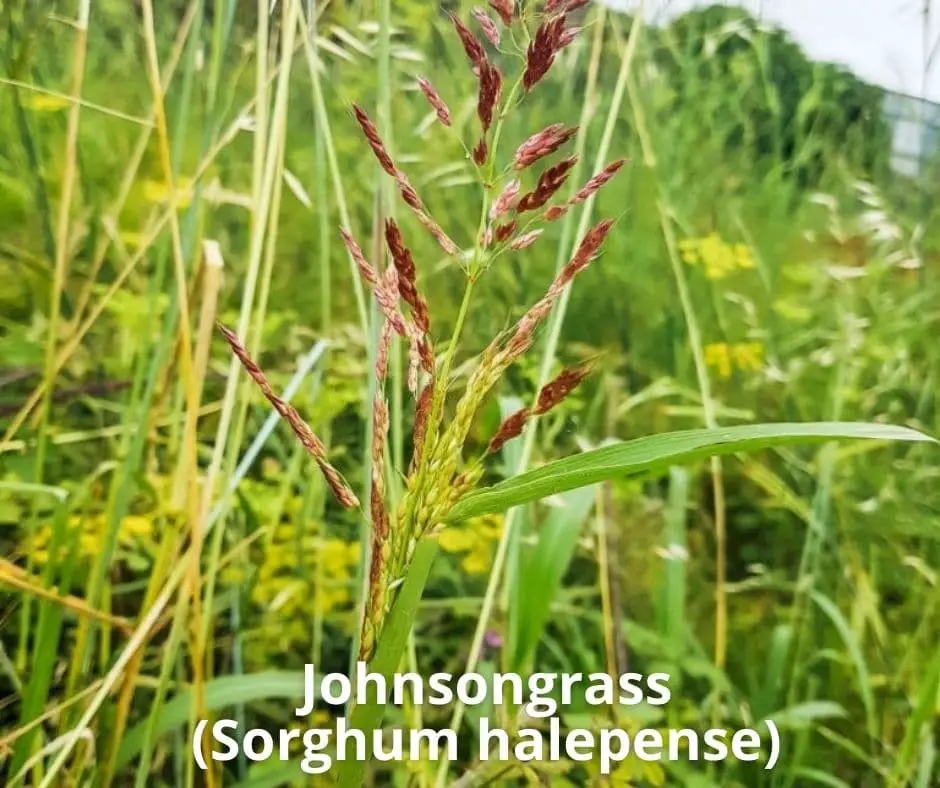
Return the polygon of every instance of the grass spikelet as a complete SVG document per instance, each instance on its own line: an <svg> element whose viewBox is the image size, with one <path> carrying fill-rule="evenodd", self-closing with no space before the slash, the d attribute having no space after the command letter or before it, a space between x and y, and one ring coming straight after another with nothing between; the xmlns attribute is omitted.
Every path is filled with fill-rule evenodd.
<svg viewBox="0 0 940 788"><path fill-rule="evenodd" d="M526 52L526 66L523 76L523 87L527 93L546 75L554 62L555 56L562 47L561 40L564 32L566 19L563 12L562 14L546 20L540 24Z"/></svg>
<svg viewBox="0 0 940 788"><path fill-rule="evenodd" d="M477 145L474 148L472 152L472 157L474 162L481 167L486 164L488 157L488 146L485 138L481 138Z"/></svg>
<svg viewBox="0 0 940 788"><path fill-rule="evenodd" d="M422 77L418 77L417 83L431 106L434 110L439 120L444 126L449 127L452 125L450 110L430 81Z"/></svg>
<svg viewBox="0 0 940 788"><path fill-rule="evenodd" d="M489 5L500 18L503 24L507 27L511 27L515 10L515 4L514 0L489 0Z"/></svg>
<svg viewBox="0 0 940 788"><path fill-rule="evenodd" d="M437 241L443 250L449 255L456 255L459 251L458 247L432 218L427 212L421 199L405 174L398 169L393 175L399 188L400 193L404 201L411 209L421 223L432 235Z"/></svg>
<svg viewBox="0 0 940 788"><path fill-rule="evenodd" d="M472 13L484 34L491 43L496 47L500 46L501 36L500 32L495 22L483 9L477 7L472 10Z"/></svg>
<svg viewBox="0 0 940 788"><path fill-rule="evenodd" d="M557 376L543 387L539 393L534 411L535 415L543 415L549 412L567 398L586 378L591 372L590 366L583 365L578 367L565 369Z"/></svg>
<svg viewBox="0 0 940 788"><path fill-rule="evenodd" d="M584 365L579 367L565 369L540 389L535 406L531 408L523 408L516 411L504 420L488 444L487 454L495 454L509 441L520 435L531 417L546 414L566 399L583 381L591 372L590 366Z"/></svg>
<svg viewBox="0 0 940 788"><path fill-rule="evenodd" d="M525 169L541 159L553 153L570 140L577 132L577 127L566 127L560 122L549 126L526 139L515 151L513 167L517 170Z"/></svg>
<svg viewBox="0 0 940 788"><path fill-rule="evenodd" d="M383 170L395 179L403 200L412 210L420 221L432 234L447 254L452 255L457 254L459 249L436 222L431 218L417 192L405 174L396 167L378 133L377 128L366 112L360 106L353 104L353 110L361 129Z"/></svg>
<svg viewBox="0 0 940 788"><path fill-rule="evenodd" d="M502 85L502 76L500 70L484 59L480 65L478 104L478 115L484 135L492 124L494 114L500 100Z"/></svg>
<svg viewBox="0 0 940 788"><path fill-rule="evenodd" d="M577 156L571 156L544 171L539 178L536 188L522 197L517 208L518 212L534 211L545 205L559 190L564 185L577 161Z"/></svg>
<svg viewBox="0 0 940 788"><path fill-rule="evenodd" d="M619 171L626 164L626 159L619 159L609 164L593 175L583 187L565 203L559 206L552 206L545 213L545 218L550 221L560 218L572 207L585 201L607 184Z"/></svg>
<svg viewBox="0 0 940 788"><path fill-rule="evenodd" d="M515 209L519 193L521 189L521 182L517 179L513 179L508 183L493 203L490 210L489 217L491 221L495 220Z"/></svg>
<svg viewBox="0 0 940 788"><path fill-rule="evenodd" d="M366 259L362 250L351 234L341 227L341 235L348 252L355 262L363 278L373 289L374 294L385 318L397 334L402 337L407 337L407 328L402 315L398 309L398 294L397 273L394 268L389 268L380 279L374 269Z"/></svg>
<svg viewBox="0 0 940 788"><path fill-rule="evenodd" d="M473 67L474 73L478 73L486 59L485 52L481 43L472 32L455 14L451 14L451 19L465 52Z"/></svg>
<svg viewBox="0 0 940 788"><path fill-rule="evenodd" d="M355 117L375 156L383 170L395 178L397 170L375 125L364 110L358 104L353 104L353 110Z"/></svg>
<svg viewBox="0 0 940 788"><path fill-rule="evenodd" d="M245 370L258 386L265 397L282 418L288 423L300 442L315 461L337 501L346 508L357 508L360 504L358 499L341 475L326 459L324 445L298 413L294 407L276 395L263 372L250 355L237 335L219 322L218 328Z"/></svg>
<svg viewBox="0 0 940 788"><path fill-rule="evenodd" d="M387 219L385 227L385 236L390 255L398 275L397 279L399 294L411 310L416 327L421 334L427 334L430 329L430 323L427 303L417 291L417 274L412 254L405 244L400 230L396 222L392 219Z"/></svg>
<svg viewBox="0 0 940 788"><path fill-rule="evenodd" d="M492 454L498 453L507 442L519 436L522 432L530 416L530 412L528 408L523 408L509 415L501 424L496 433L491 439L487 448L487 453Z"/></svg>
<svg viewBox="0 0 940 788"><path fill-rule="evenodd" d="M510 248L514 250L521 250L529 247L543 234L543 229L539 228L523 234L514 239L510 244Z"/></svg>

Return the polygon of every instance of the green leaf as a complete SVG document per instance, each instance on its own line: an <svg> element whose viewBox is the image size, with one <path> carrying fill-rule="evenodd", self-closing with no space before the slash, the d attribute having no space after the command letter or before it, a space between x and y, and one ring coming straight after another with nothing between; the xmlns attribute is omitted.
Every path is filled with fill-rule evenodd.
<svg viewBox="0 0 940 788"><path fill-rule="evenodd" d="M273 699L304 698L304 673L300 671L267 671L258 673L226 676L211 680L205 684L205 708L210 711L259 700ZM178 694L163 707L157 721L154 736L159 736L188 722L192 703L191 694L189 690ZM146 720L127 733L118 752L117 763L118 767L125 765L137 756L146 738Z"/></svg>
<svg viewBox="0 0 940 788"><path fill-rule="evenodd" d="M410 568L383 626L374 657L368 666L369 672L381 674L390 684L392 675L398 670L438 546L437 539L428 538L421 541L416 548ZM367 741L371 741L371 733L381 725L386 706L375 699L374 693L369 692L369 701L355 707L349 721L349 728L364 731ZM337 785L341 788L358 788L365 784L364 778L368 763L357 759L339 761L337 773Z"/></svg>
<svg viewBox="0 0 940 788"><path fill-rule="evenodd" d="M846 710L840 704L830 701L807 701L777 711L767 716L779 727L786 729L799 729L808 727L820 719L842 718L846 717Z"/></svg>
<svg viewBox="0 0 940 788"><path fill-rule="evenodd" d="M875 700L869 673L861 645L858 638L849 623L838 608L829 598L818 592L812 591L811 598L824 614L829 618L841 637L849 658L855 669L859 693L865 709L868 734L874 739L877 735L877 725L875 715Z"/></svg>
<svg viewBox="0 0 940 788"><path fill-rule="evenodd" d="M525 672L528 668L549 617L551 606L556 600L566 572L575 554L582 525L593 505L595 489L591 487L564 494L558 507L552 508L536 531L538 540L533 547L523 547L518 580L511 589L514 599L510 610L512 629L509 640L514 646L510 667L513 672Z"/></svg>
<svg viewBox="0 0 940 788"><path fill-rule="evenodd" d="M451 522L502 511L529 502L626 475L664 471L671 465L696 461L710 456L756 450L790 443L827 441L839 439L864 439L915 442L937 442L932 437L908 428L890 425L843 422L821 422L819 423L746 425L709 430L705 429L683 431L650 436L607 446L548 464L505 481L469 494L456 504L446 518Z"/></svg>

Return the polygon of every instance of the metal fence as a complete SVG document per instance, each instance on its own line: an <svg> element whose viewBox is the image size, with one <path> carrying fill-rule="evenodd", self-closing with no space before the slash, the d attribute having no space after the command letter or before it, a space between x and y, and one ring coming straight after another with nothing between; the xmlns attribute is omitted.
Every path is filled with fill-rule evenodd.
<svg viewBox="0 0 940 788"><path fill-rule="evenodd" d="M925 177L929 166L935 163L940 155L940 104L904 94L889 92L885 95L884 112L892 126L892 169L899 174L916 178Z"/></svg>

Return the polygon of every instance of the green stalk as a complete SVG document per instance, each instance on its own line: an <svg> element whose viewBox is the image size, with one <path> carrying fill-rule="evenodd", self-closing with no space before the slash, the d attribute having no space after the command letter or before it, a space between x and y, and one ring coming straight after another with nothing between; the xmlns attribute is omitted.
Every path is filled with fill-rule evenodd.
<svg viewBox="0 0 940 788"><path fill-rule="evenodd" d="M495 603L515 526L518 509L510 509L507 513L494 558L481 610L463 673L474 672L479 661L486 632ZM607 158L625 92L626 82L636 50L642 23L642 7L634 21L628 42L623 51L618 77L595 162L595 170L600 169ZM554 362L570 295L570 284L563 293L550 318L548 335L542 357L536 390L540 389L549 379ZM567 221L555 270L560 270L565 261L565 249L573 249L588 230L595 197L591 196L584 204L574 244L569 245L571 221ZM524 471L530 463L534 447L536 421L526 425L523 436L523 447L516 473ZM465 708L459 701L455 706L448 729L457 731L461 725ZM592 91L586 95L580 132L582 143L585 136ZM441 788L447 783L448 762L442 762L438 770L436 785ZM605 9L600 7L595 24L602 28L605 20ZM600 46L598 33L594 46Z"/></svg>
<svg viewBox="0 0 940 788"><path fill-rule="evenodd" d="M662 232L687 331L702 406L703 418L706 428L713 429L718 427L715 402L712 393L701 332L676 241L672 213L667 204L664 185L659 177L659 168L651 136L646 129L645 116L637 91L629 79L630 102L638 131L645 164L655 175L660 196L656 202ZM715 617L714 661L717 667L724 669L727 649L726 528L726 514L722 462L718 456L711 458L710 467L714 503L716 550Z"/></svg>
<svg viewBox="0 0 940 788"><path fill-rule="evenodd" d="M77 175L78 137L81 114L81 102L76 100L71 105L68 116L66 136L65 165L58 208L54 269L46 340L43 379L45 390L39 405L36 450L33 480L35 484L43 484L48 436L48 420L53 388L57 371L55 364L62 305L69 258L71 211ZM91 0L81 0L75 26L75 39L73 44L71 96L78 100L81 96L84 82ZM31 600L28 595L23 601L20 613L19 638L16 661L18 670L24 671L28 656L28 637L30 630ZM35 533L39 515L38 507L33 505L29 520L28 533L31 538ZM33 566L31 557L27 556L27 571L31 571Z"/></svg>
<svg viewBox="0 0 940 788"><path fill-rule="evenodd" d="M377 126L390 155L394 156L394 137L391 119L391 60L390 55L391 11L390 0L378 0L379 24L377 62ZM356 573L356 587L355 607L357 614L349 660L349 673L353 676L361 645L362 627L368 613L369 587L369 569L372 557L371 544L371 517L362 517L360 521L359 538L361 547ZM363 467L369 470L371 463L371 451L374 438L371 414L374 401L379 391L379 384L375 372L381 322L378 306L375 299L370 299L368 311L368 329L365 334L368 339L367 355L369 375L364 416L365 428L363 451ZM372 263L376 271L384 271L384 217L389 216L393 201L390 186L381 168L376 164L374 168L376 182L374 196ZM372 475L367 471L364 475L362 501L369 502L372 490ZM354 279L358 282L360 278L357 273Z"/></svg>

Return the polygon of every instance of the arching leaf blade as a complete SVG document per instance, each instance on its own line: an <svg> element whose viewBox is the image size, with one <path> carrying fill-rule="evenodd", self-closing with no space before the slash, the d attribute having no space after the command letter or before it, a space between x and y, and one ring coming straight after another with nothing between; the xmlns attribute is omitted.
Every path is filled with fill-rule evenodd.
<svg viewBox="0 0 940 788"><path fill-rule="evenodd" d="M550 463L489 487L470 493L455 505L446 518L450 522L502 511L550 496L623 476L667 470L670 465L688 464L711 456L753 451L791 443L857 439L912 442L937 442L934 438L912 429L895 425L848 422L814 422L743 425L713 429L689 430L642 437L631 441L610 445Z"/></svg>

